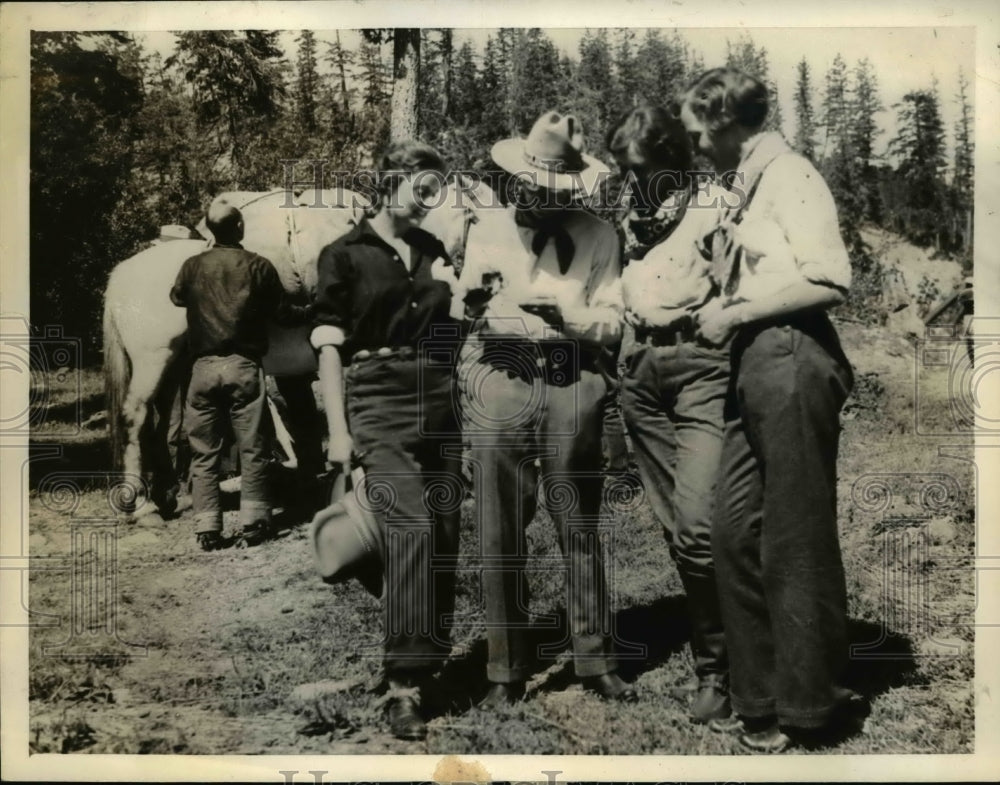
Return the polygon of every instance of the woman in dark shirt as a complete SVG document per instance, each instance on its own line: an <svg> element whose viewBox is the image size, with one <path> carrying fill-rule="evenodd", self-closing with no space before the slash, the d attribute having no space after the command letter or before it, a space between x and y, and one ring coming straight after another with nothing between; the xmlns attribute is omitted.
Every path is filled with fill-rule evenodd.
<svg viewBox="0 0 1000 785"><path fill-rule="evenodd" d="M450 317L452 269L442 242L418 227L440 192L445 164L434 149L414 141L394 144L382 158L378 201L373 214L344 237L327 246L320 255L312 343L319 353L319 373L330 432L328 460L346 467L353 453L365 469L368 499L385 533L385 673L389 688L388 717L394 735L406 739L421 739L427 733L419 703L432 675L450 649L447 624L454 604L454 570L462 496L460 433L452 389L459 325Z"/></svg>

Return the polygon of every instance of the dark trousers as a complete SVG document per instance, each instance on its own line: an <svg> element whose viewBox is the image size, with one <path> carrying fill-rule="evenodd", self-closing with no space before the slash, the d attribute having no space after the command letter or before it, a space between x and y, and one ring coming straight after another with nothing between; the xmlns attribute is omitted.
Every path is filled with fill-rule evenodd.
<svg viewBox="0 0 1000 785"><path fill-rule="evenodd" d="M349 425L356 455L365 469L368 503L384 529L386 542L384 626L386 675L401 674L415 675L437 668L450 651L449 631L454 607L455 565L464 488L461 472L461 439L455 402L453 362L436 363L422 355L403 357L393 355L358 361L348 366L345 375Z"/></svg>
<svg viewBox="0 0 1000 785"><path fill-rule="evenodd" d="M822 726L834 706L834 687L846 661L846 589L838 537L836 507L836 464L840 426L838 414L852 386L852 372L826 314L813 314L780 324L744 328L735 338L732 349L733 377L727 404L720 504L713 530L713 546L731 665L731 688L734 711L750 718L776 715L781 724L804 727Z"/></svg>
<svg viewBox="0 0 1000 785"><path fill-rule="evenodd" d="M222 522L218 483L222 448L227 430L231 428L235 442L239 450L241 471L240 526L245 527L270 517L270 505L267 492L267 469L266 432L261 424L266 413L265 389L260 364L241 355L200 357L194 362L188 391L185 422L192 454L191 463L192 501L196 533L222 531Z"/></svg>
<svg viewBox="0 0 1000 785"><path fill-rule="evenodd" d="M577 676L599 676L616 669L606 580L598 527L601 498L601 426L609 383L597 367L556 367L548 358L536 365L531 346L513 343L494 357L471 341L463 358L461 381L465 414L478 493L477 505L483 562L482 583L486 608L488 653L487 677L492 682L525 681L536 659L527 639L530 599L525 571L528 556L525 529L535 516L540 479L545 503L555 524L563 557L561 566L567 574L567 614Z"/></svg>
<svg viewBox="0 0 1000 785"><path fill-rule="evenodd" d="M622 383L623 410L648 502L662 527L685 590L692 629L691 647L697 676L724 675L728 667L711 545L711 527L722 450L723 410L729 379L729 356L726 350L704 348L690 341L670 346L654 346L637 342L625 359L626 371Z"/></svg>

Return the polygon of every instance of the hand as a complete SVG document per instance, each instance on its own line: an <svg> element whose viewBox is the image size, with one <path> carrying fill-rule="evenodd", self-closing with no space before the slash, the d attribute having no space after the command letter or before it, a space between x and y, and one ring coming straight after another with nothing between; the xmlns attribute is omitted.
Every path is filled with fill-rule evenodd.
<svg viewBox="0 0 1000 785"><path fill-rule="evenodd" d="M740 325L740 311L737 305L726 305L722 300L715 298L707 303L695 313L694 318L699 334L710 344L714 346L720 346L725 343L732 333Z"/></svg>
<svg viewBox="0 0 1000 785"><path fill-rule="evenodd" d="M349 433L345 432L342 434L331 434L327 450L327 460L329 464L339 465L345 469L349 468L353 447L353 440Z"/></svg>
<svg viewBox="0 0 1000 785"><path fill-rule="evenodd" d="M443 258L439 257L432 262L430 270L432 278L435 280L447 283L453 294L458 286L458 279L455 273L455 268Z"/></svg>
<svg viewBox="0 0 1000 785"><path fill-rule="evenodd" d="M649 326L641 314L631 309L626 309L624 312L624 321L635 329L645 329Z"/></svg>
<svg viewBox="0 0 1000 785"><path fill-rule="evenodd" d="M520 306L522 310L530 314L537 316L550 325L557 328L561 327L563 323L563 318L560 306L553 300L548 302L537 302L525 303Z"/></svg>

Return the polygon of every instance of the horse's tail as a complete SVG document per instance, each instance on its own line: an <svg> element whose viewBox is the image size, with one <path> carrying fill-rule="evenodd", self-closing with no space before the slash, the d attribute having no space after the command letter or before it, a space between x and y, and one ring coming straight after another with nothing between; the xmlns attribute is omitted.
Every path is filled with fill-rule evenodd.
<svg viewBox="0 0 1000 785"><path fill-rule="evenodd" d="M124 414L124 404L131 379L132 367L114 316L114 311L106 296L103 315L103 345L106 404L113 464L117 468L122 468L127 437Z"/></svg>

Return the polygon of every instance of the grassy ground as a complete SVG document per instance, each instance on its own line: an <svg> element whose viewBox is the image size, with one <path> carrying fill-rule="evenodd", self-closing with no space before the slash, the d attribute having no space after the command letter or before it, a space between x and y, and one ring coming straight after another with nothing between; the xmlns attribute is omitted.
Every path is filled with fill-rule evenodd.
<svg viewBox="0 0 1000 785"><path fill-rule="evenodd" d="M82 565L108 562L103 543L114 541L117 583L109 591L118 640L96 629L107 615L90 622L72 609L73 524L109 518L103 424L99 416L68 438L59 424L74 407L76 388L51 386L49 415L35 433L35 444L64 444L64 456L33 464L30 516L30 553L65 569L33 573L30 578L30 610L61 618L59 626L32 629L30 672L32 750L137 753L438 753L739 754L735 740L689 724L685 705L672 691L690 677L690 661L680 585L657 526L644 502L619 502L607 510L616 630L625 657L622 669L640 692L637 705L609 705L577 687L565 652L550 660L529 684L529 698L517 707L487 714L471 706L486 687L483 616L478 580L471 569L460 572L453 654L440 680L445 698L423 744L398 741L388 735L374 693L379 667L380 607L356 584L327 587L315 576L303 525L287 529L277 538L248 550L196 551L188 514L168 522L151 515L132 525L117 524L109 541L89 535L76 542ZM937 455L941 438L916 434L914 415L940 426L951 418L946 383L936 376L925 380L920 407L914 405L914 348L881 332L845 323L838 328L859 376L856 392L845 411L839 485L842 541L847 573L854 651L848 681L871 697L873 710L864 730L835 748L842 753L956 753L972 751L974 722L972 645L974 505L970 464ZM557 645L562 637L562 577L538 569L531 574L537 641ZM38 487L49 471L91 471L74 504ZM532 554L557 553L552 525L542 516L528 529ZM101 408L96 374L83 375L83 420ZM462 553L475 552L474 510L469 500L464 517Z"/></svg>

